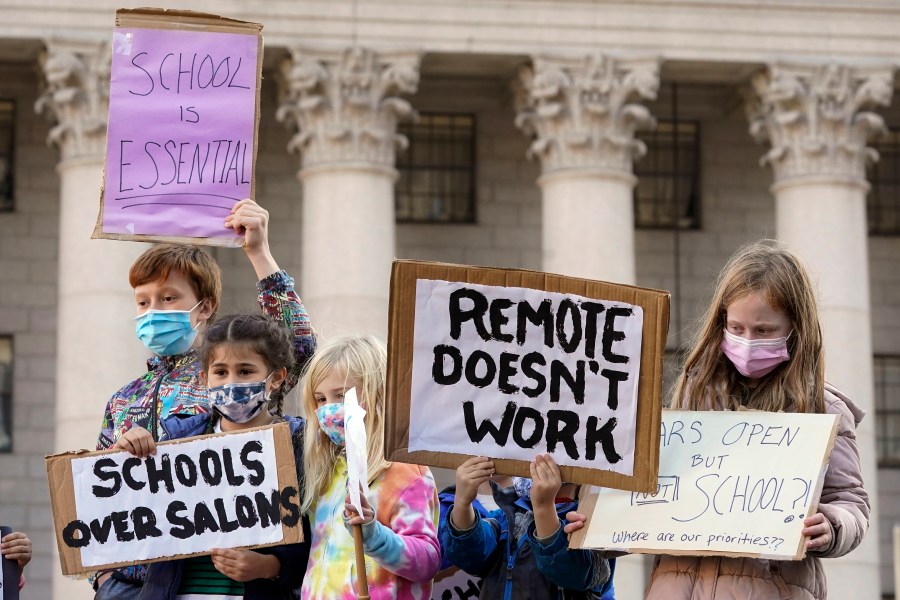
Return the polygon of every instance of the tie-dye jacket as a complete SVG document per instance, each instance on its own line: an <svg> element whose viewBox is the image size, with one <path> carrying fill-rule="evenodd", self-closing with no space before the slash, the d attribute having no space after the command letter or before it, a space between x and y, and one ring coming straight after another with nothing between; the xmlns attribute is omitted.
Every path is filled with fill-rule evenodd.
<svg viewBox="0 0 900 600"><path fill-rule="evenodd" d="M96 448L100 450L110 448L121 435L136 425L153 431L161 420L172 414L190 415L208 412L206 385L200 379L201 364L198 351L193 349L183 354L168 357L154 356L147 361L148 372L126 385L114 394L107 403ZM294 280L283 270L266 277L257 283L259 306L272 318L283 322L292 331L295 361L281 390L286 394L295 386L306 363L315 351L315 339L306 310L294 288ZM146 570L145 566L133 566L118 570L116 577L131 582L142 583ZM151 420L150 415L155 404L157 419Z"/></svg>
<svg viewBox="0 0 900 600"><path fill-rule="evenodd" d="M441 556L436 527L438 506L435 483L429 468L399 463L394 463L371 484L367 499L375 509L376 521L363 527L366 572L371 600L430 600L432 581L440 566ZM312 546L310 559L302 588L302 599L307 600L341 600L357 598L357 580L353 537L344 524L343 515L347 481L347 463L342 458L338 463L329 487L311 510Z"/></svg>

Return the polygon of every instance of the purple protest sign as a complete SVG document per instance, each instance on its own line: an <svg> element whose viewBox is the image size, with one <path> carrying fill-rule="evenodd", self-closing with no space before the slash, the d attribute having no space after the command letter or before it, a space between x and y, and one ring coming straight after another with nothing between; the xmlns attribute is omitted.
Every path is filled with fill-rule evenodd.
<svg viewBox="0 0 900 600"><path fill-rule="evenodd" d="M207 238L206 243L240 245L237 233L224 227L224 220L238 200L252 197L259 82L259 29L246 34L117 26L113 39L106 162L99 237L134 239Z"/></svg>

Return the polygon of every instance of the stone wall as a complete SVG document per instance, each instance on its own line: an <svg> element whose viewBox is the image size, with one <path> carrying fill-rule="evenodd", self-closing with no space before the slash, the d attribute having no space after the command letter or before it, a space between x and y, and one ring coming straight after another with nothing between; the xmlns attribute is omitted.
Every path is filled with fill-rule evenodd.
<svg viewBox="0 0 900 600"><path fill-rule="evenodd" d="M39 90L35 71L31 65L0 63L0 96L16 101L15 212L0 215L0 335L13 335L14 359L12 424L13 453L0 455L0 523L27 532L34 544L34 557L28 569L28 598L51 598L51 572L59 568L52 558L52 522L44 456L52 452L55 427L55 373L57 302L57 246L59 222L59 181L55 171L57 152L46 145L47 124L32 111ZM74 402L83 390L72 390ZM97 414L98 428L101 415Z"/></svg>

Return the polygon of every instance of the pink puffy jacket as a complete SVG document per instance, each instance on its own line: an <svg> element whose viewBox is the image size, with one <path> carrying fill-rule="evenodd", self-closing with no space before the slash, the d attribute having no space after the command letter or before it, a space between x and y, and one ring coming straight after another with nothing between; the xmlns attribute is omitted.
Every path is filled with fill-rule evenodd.
<svg viewBox="0 0 900 600"><path fill-rule="evenodd" d="M827 413L840 415L837 437L831 454L818 509L832 524L834 537L831 547L808 553L803 561L777 561L749 558L667 556L657 556L645 598L651 600L724 600L756 598L787 600L825 599L827 595L826 579L819 557L838 557L850 552L861 542L868 528L870 505L862 480L855 431L865 413L841 393L826 383L825 400Z"/></svg>

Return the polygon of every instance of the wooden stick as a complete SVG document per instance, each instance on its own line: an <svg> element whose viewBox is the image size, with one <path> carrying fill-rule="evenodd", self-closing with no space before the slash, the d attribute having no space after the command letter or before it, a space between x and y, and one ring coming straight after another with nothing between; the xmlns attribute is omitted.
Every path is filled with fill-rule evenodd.
<svg viewBox="0 0 900 600"><path fill-rule="evenodd" d="M356 563L358 586L358 600L369 600L369 594L366 571L364 550L363 549L363 533L361 524L352 525L355 547Z"/></svg>

